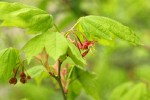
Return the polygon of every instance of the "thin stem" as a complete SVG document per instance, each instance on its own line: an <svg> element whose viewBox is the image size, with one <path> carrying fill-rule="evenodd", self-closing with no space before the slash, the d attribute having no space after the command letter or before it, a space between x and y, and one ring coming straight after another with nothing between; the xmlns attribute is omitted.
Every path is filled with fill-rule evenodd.
<svg viewBox="0 0 150 100"><path fill-rule="evenodd" d="M81 51L79 47L78 48L77 40L74 41L76 41L75 44L77 47L81 55ZM81 41L80 44L82 45Z"/></svg>
<svg viewBox="0 0 150 100"><path fill-rule="evenodd" d="M70 30L68 31L63 35L66 37L69 35L72 30Z"/></svg>
<svg viewBox="0 0 150 100"><path fill-rule="evenodd" d="M66 37L70 34L71 30L72 32L75 27L76 27L80 20L80 17L76 23L75 23L73 27L66 32L64 36Z"/></svg>
<svg viewBox="0 0 150 100"><path fill-rule="evenodd" d="M55 23L54 22L54 26L59 33L60 33L60 31Z"/></svg>
<svg viewBox="0 0 150 100"><path fill-rule="evenodd" d="M59 85L63 95L64 100L67 100L66 95L64 91L64 89L62 85L61 78L61 66L62 62L59 61L58 72L58 74L57 81Z"/></svg>
<svg viewBox="0 0 150 100"><path fill-rule="evenodd" d="M56 79L56 80L58 83L62 92L64 100L67 100L66 95L64 91L64 90L61 80L61 69L62 61L58 60L59 64L58 62L58 74L56 77L54 73L50 72L49 68L49 64L48 61L49 57L47 53L45 51L44 53L46 54L45 58L46 56L46 60L44 64L42 61L42 60L36 57L35 58L39 60L47 70L50 75L55 79Z"/></svg>
<svg viewBox="0 0 150 100"><path fill-rule="evenodd" d="M81 19L80 17L78 20L70 30L73 30L77 25Z"/></svg>
<svg viewBox="0 0 150 100"><path fill-rule="evenodd" d="M59 64L58 62L58 78L62 79L61 78L61 73L60 75L61 71L61 66L62 62L59 60L58 59Z"/></svg>
<svg viewBox="0 0 150 100"><path fill-rule="evenodd" d="M59 61L58 70L58 75L56 77L53 73L49 72L49 73L55 80L56 78L56 80L58 83L62 93L64 100L67 100L66 94L65 94L63 86L61 80L61 66L62 62L58 60Z"/></svg>
<svg viewBox="0 0 150 100"><path fill-rule="evenodd" d="M61 69L62 61L58 60L59 64L58 62L58 75L56 76L51 72L49 70L48 58L49 58L47 54L46 55L46 61L44 65L47 70L51 76L55 79L56 79L56 80L58 83L60 87L61 91L63 95L64 100L67 100L66 95L64 91L64 90L61 80Z"/></svg>
<svg viewBox="0 0 150 100"><path fill-rule="evenodd" d="M63 95L64 100L67 100L66 95L64 92L64 90L60 79L57 80L59 85L61 89L61 91Z"/></svg>
<svg viewBox="0 0 150 100"><path fill-rule="evenodd" d="M17 69L14 76L15 78L19 69L20 65L17 67Z"/></svg>
<svg viewBox="0 0 150 100"><path fill-rule="evenodd" d="M88 40L85 35L81 32L77 30L73 30L80 33L81 33L84 39Z"/></svg>
<svg viewBox="0 0 150 100"><path fill-rule="evenodd" d="M73 71L74 67L72 66L71 70L69 71L69 75L68 73L67 79L69 79Z"/></svg>

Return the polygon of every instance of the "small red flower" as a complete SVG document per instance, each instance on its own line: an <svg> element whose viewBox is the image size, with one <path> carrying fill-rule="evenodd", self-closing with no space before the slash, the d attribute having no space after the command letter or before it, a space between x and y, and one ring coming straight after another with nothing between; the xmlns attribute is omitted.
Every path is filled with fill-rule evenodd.
<svg viewBox="0 0 150 100"><path fill-rule="evenodd" d="M21 83L25 84L27 82L26 78L21 78L20 81Z"/></svg>
<svg viewBox="0 0 150 100"><path fill-rule="evenodd" d="M26 78L26 74L23 72L21 72L20 75L21 78Z"/></svg>
<svg viewBox="0 0 150 100"><path fill-rule="evenodd" d="M95 41L89 41L87 40L82 43L78 42L77 41L77 46L80 50L81 49L85 50L94 45Z"/></svg>
<svg viewBox="0 0 150 100"><path fill-rule="evenodd" d="M29 76L28 74L27 79L30 80L31 78L30 74Z"/></svg>
<svg viewBox="0 0 150 100"><path fill-rule="evenodd" d="M16 84L17 82L17 78L16 77L12 77L9 81L10 84Z"/></svg>

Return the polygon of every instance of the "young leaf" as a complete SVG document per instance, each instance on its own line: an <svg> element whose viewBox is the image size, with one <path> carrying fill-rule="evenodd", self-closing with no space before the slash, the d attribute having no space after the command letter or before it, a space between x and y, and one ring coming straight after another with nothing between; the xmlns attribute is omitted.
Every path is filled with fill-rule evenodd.
<svg viewBox="0 0 150 100"><path fill-rule="evenodd" d="M95 79L95 75L87 71L83 70L76 66L75 66L73 70L73 72L72 76L75 80L75 78L79 81L86 92L88 94L94 98L96 100L100 100L100 96L99 98L97 87L96 88L97 85L95 81L97 81Z"/></svg>
<svg viewBox="0 0 150 100"><path fill-rule="evenodd" d="M13 69L17 67L18 55L18 51L16 49L12 48L8 48L3 50L0 52L0 78L5 78L6 79L10 78L11 75L13 71Z"/></svg>
<svg viewBox="0 0 150 100"><path fill-rule="evenodd" d="M68 88L69 91L67 95L68 100L76 100L76 99L80 94L82 89L82 85L81 84L78 80L74 80L73 83L72 82L69 86L69 90Z"/></svg>
<svg viewBox="0 0 150 100"><path fill-rule="evenodd" d="M49 32L48 30L48 32L38 35L37 36L33 38L29 41L27 43L23 48L24 52L25 51L27 59L30 61L32 57L37 55L42 52L42 51L45 47L46 52L50 55L48 56L52 57L55 61L56 60L61 56L66 54L68 47L66 38L62 35L60 34L62 33L54 32Z"/></svg>
<svg viewBox="0 0 150 100"><path fill-rule="evenodd" d="M104 39L111 40L112 38L112 34L113 34L118 37L129 42L136 44L140 44L139 39L134 33L133 31L126 26L125 26L122 24L116 21L106 17L95 16L91 15L92 16L81 17L78 22L77 27L76 25L77 30L83 33L89 38L89 37L93 38L96 37L100 39L102 38Z"/></svg>
<svg viewBox="0 0 150 100"><path fill-rule="evenodd" d="M14 3L0 2L0 17L1 15L0 20L2 20L3 21L1 25L4 26L14 26L23 28L27 28L27 29L30 33L43 32L47 31L48 29L52 27L53 23L53 20L52 15L50 15L46 12L40 9L33 7L29 6L19 3Z"/></svg>

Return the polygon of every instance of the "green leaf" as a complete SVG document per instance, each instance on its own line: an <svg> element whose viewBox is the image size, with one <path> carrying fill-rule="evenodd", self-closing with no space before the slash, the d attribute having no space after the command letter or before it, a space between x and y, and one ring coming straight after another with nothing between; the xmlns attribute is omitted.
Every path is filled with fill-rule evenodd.
<svg viewBox="0 0 150 100"><path fill-rule="evenodd" d="M29 41L27 43L23 48L23 49L25 52L26 56L29 62L34 56L35 56L42 52L43 49L45 48L46 51L49 55L51 57L55 60L56 60L60 57L67 54L68 52L68 54L71 58L77 65L82 65L82 67L85 63L85 61L82 57L79 51L75 45L68 41L67 40L63 35L60 34L62 33L54 32L49 32L48 30L48 32L38 35L33 38Z"/></svg>
<svg viewBox="0 0 150 100"><path fill-rule="evenodd" d="M129 42L137 44L142 44L138 41L140 41L138 37L135 35L133 31L126 26L125 26L122 24L116 21L106 17L96 16L90 15L92 16L81 17L78 22L76 27L78 31L79 31L85 34L88 38L92 38L97 37L99 39L103 39L112 40L113 36L114 35L120 38Z"/></svg>
<svg viewBox="0 0 150 100"><path fill-rule="evenodd" d="M75 78L81 83L81 84L84 89L88 95L92 96L95 100L100 100L99 94L98 93L97 86L95 78L95 75L94 74L89 72L85 70L80 69L79 67L75 66L73 70L72 78L76 79Z"/></svg>
<svg viewBox="0 0 150 100"><path fill-rule="evenodd" d="M38 35L33 38L26 43L22 50L25 51L25 54L28 61L31 62L29 61L33 58L32 57L37 55L42 52L42 51L44 47L44 41L46 41L44 37L45 34L40 34L42 35Z"/></svg>
<svg viewBox="0 0 150 100"><path fill-rule="evenodd" d="M101 27L101 23L100 26L95 19L91 18L90 19L88 15L87 17L81 17L79 20L78 26L77 26L79 31L83 32L87 37L88 38L94 38L92 37L103 38L108 40L112 40L112 39L111 35L108 29L105 29L102 25ZM89 19L93 21L94 19L94 22L89 21Z"/></svg>
<svg viewBox="0 0 150 100"><path fill-rule="evenodd" d="M6 79L10 78L11 74L12 76L13 69L17 67L18 55L19 55L17 50L13 48L9 48L2 50L0 53L0 78L2 78Z"/></svg>
<svg viewBox="0 0 150 100"><path fill-rule="evenodd" d="M74 80L74 82L69 85L69 90L68 88L69 92L68 91L67 96L68 100L75 100L80 94L82 89L82 85L81 84L78 80Z"/></svg>
<svg viewBox="0 0 150 100"><path fill-rule="evenodd" d="M39 66L35 66L27 70L29 71L27 71L28 73L31 77L32 78L34 78L40 76L45 69L44 66L40 65Z"/></svg>
<svg viewBox="0 0 150 100"><path fill-rule="evenodd" d="M148 98L149 93L148 89L146 85L147 84L142 83L134 84L130 82L128 83L126 83L118 87L112 92L110 100L148 100L149 96Z"/></svg>
<svg viewBox="0 0 150 100"><path fill-rule="evenodd" d="M133 83L132 82L128 82L128 83L123 84L114 89L110 97L110 100L117 100L121 99L123 95L127 92L129 88L133 86Z"/></svg>
<svg viewBox="0 0 150 100"><path fill-rule="evenodd" d="M61 33L55 32L51 33L46 35L48 36L45 36L47 41L45 43L45 47L48 54L53 58L55 59L53 60L56 60L61 56L65 55L67 52L68 47L67 43L67 40Z"/></svg>
<svg viewBox="0 0 150 100"><path fill-rule="evenodd" d="M68 47L69 45L68 54L75 63L75 64L80 65L78 67L82 68L80 67L81 66L84 66L86 63L82 56L81 55L78 49L74 44L69 41L68 42Z"/></svg>
<svg viewBox="0 0 150 100"><path fill-rule="evenodd" d="M122 98L121 100L148 100L148 90L146 84L142 83L140 83L138 84L133 87L132 88L132 89L127 92Z"/></svg>
<svg viewBox="0 0 150 100"><path fill-rule="evenodd" d="M52 57L55 61L56 60L61 56L66 54L68 47L66 38L62 35L60 34L62 33L54 32L47 32L36 36L29 41L27 43L23 48L24 52L25 51L27 59L30 61L32 57L37 55L42 52L42 51L45 47L46 52L50 55L48 56Z"/></svg>
<svg viewBox="0 0 150 100"><path fill-rule="evenodd" d="M29 6L19 3L14 3L0 2L0 17L1 15L0 20L2 20L3 21L1 25L4 26L14 26L18 27L25 28L31 33L44 32L48 30L48 29L52 27L53 23L53 19L52 15L50 15L46 12L40 9L33 7Z"/></svg>

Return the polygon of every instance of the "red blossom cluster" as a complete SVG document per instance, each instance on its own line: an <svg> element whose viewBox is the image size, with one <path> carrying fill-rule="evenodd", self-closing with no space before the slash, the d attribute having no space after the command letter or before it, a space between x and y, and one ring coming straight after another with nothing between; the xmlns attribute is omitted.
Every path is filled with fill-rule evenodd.
<svg viewBox="0 0 150 100"><path fill-rule="evenodd" d="M81 42L78 36L74 34L77 39L77 41L74 37L73 41L70 37L72 37L68 35L67 38L70 42L74 43L76 47L78 47L79 50L83 58L84 57L88 54L89 50L90 52L90 47L93 47L95 43L95 41L91 41L87 39L85 35L82 33L81 35L83 36L84 40L84 42Z"/></svg>
<svg viewBox="0 0 150 100"><path fill-rule="evenodd" d="M88 49L90 49L88 48L93 46L95 42L94 41L90 41L86 40L82 43L81 42L77 42L77 46L79 49L83 49L84 50Z"/></svg>
<svg viewBox="0 0 150 100"><path fill-rule="evenodd" d="M19 77L20 75L20 82L24 84L25 82L26 84L27 80L30 80L31 78L31 76L30 75L26 75L25 71L24 73L24 68L22 68L22 72L21 70ZM14 75L9 81L10 84L14 84L14 86L17 82L17 78L16 78L18 70L19 70L19 66L18 68L13 70Z"/></svg>
<svg viewBox="0 0 150 100"><path fill-rule="evenodd" d="M77 46L79 50L83 50L85 51L81 54L83 58L84 57L88 54L88 53L90 49L90 47L92 47L94 45L95 41L90 41L86 40L82 43L78 41L76 46Z"/></svg>

